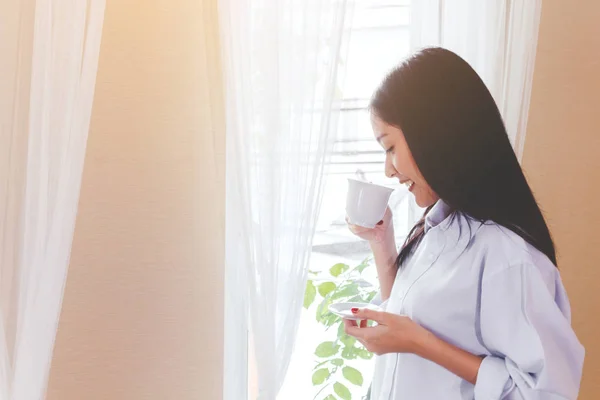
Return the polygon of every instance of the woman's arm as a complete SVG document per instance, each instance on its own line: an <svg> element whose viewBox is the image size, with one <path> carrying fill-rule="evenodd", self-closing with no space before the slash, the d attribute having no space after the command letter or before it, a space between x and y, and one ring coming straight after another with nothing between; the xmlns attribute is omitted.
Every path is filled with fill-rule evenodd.
<svg viewBox="0 0 600 400"><path fill-rule="evenodd" d="M424 329L416 338L412 352L441 366L475 385L475 400L486 399L525 400L573 400L577 398L583 365L584 351L569 323L570 309L566 295L558 274L555 280L543 276L537 266L525 264L506 268L489 279L482 289L480 332L482 342L493 355L482 357L476 356L442 340Z"/></svg>
<svg viewBox="0 0 600 400"><path fill-rule="evenodd" d="M369 228L353 225L349 225L350 231L357 236L369 242L374 258L377 270L380 287L381 300L385 301L389 298L396 276L397 270L395 263L398 254L396 246L392 217L392 213L388 206L381 222L375 228Z"/></svg>
<svg viewBox="0 0 600 400"><path fill-rule="evenodd" d="M443 367L463 379L475 385L477 381L478 372L484 358L473 354L451 344L439 338L428 331L424 331L417 339L413 349L414 354L431 361Z"/></svg>
<svg viewBox="0 0 600 400"><path fill-rule="evenodd" d="M391 228L391 237L387 237L383 240L379 242L370 242L370 246L373 254L377 270L378 278L380 285L381 301L385 301L389 298L397 273L397 268L395 264L396 258L398 257L393 230Z"/></svg>
<svg viewBox="0 0 600 400"><path fill-rule="evenodd" d="M534 399L554 400L577 399L582 374L584 351L570 324L570 306L557 270L546 257L537 264L526 263L514 265L489 275L482 283L479 327L482 344L493 354L484 359L479 370L475 392L475 399L497 398L509 400Z"/></svg>

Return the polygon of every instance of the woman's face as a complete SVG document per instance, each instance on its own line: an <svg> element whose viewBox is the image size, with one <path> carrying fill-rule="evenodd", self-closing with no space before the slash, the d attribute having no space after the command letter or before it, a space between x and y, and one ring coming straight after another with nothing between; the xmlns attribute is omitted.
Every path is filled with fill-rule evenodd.
<svg viewBox="0 0 600 400"><path fill-rule="evenodd" d="M385 173L388 178L397 178L401 184L405 184L409 190L415 197L416 203L423 208L428 207L436 203L439 198L426 181L417 166L403 134L402 130L397 127L387 124L372 112L371 117L371 122L374 134L376 139L386 152L385 167Z"/></svg>

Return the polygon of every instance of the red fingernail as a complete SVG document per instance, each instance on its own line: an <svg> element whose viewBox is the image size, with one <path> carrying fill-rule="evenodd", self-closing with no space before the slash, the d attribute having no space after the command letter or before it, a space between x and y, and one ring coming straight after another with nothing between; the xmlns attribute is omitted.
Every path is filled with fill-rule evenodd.
<svg viewBox="0 0 600 400"><path fill-rule="evenodd" d="M353 308L352 307L351 312L354 314L358 313L359 309L357 308Z"/></svg>
<svg viewBox="0 0 600 400"><path fill-rule="evenodd" d="M378 225L382 225L384 223L383 219L382 221L380 221L376 224Z"/></svg>

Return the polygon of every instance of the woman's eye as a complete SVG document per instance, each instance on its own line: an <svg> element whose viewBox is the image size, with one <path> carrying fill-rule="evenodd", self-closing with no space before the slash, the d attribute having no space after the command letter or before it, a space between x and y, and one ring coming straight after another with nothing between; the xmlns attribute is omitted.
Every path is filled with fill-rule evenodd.
<svg viewBox="0 0 600 400"><path fill-rule="evenodd" d="M386 150L386 153L392 153L394 149L394 146L391 147Z"/></svg>

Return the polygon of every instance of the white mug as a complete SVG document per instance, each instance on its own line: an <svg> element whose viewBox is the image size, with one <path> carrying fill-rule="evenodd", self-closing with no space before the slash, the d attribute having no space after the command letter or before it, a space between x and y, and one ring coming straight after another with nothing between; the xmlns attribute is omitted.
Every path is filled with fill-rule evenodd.
<svg viewBox="0 0 600 400"><path fill-rule="evenodd" d="M363 181L350 178L348 180L348 190L346 204L346 213L350 224L356 225L368 228L374 228L383 218L393 189L386 187Z"/></svg>

